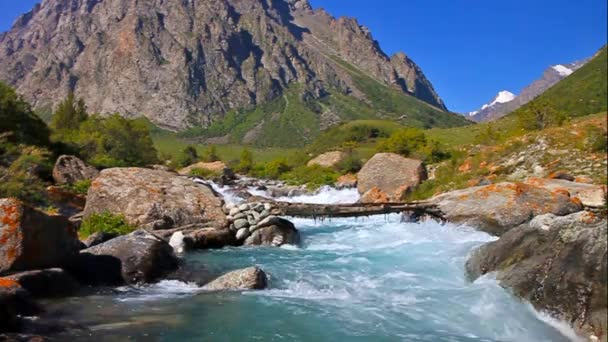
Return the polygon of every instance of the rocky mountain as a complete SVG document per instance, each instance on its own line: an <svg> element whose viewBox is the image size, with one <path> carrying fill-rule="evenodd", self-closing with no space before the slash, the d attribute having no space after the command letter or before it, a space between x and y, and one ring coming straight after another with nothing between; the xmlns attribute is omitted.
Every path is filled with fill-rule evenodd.
<svg viewBox="0 0 608 342"><path fill-rule="evenodd" d="M314 134L316 130L350 119L337 107L339 100L358 111L358 106L369 107L375 116L407 121L418 126L447 126L465 123L450 114L421 69L402 52L389 58L381 49L368 30L352 18L335 18L322 9L313 10L307 0L185 0L181 1L83 0L44 0L16 20L11 30L0 35L0 79L13 86L38 109L50 110L71 91L85 99L91 112L106 113L118 112L129 117L145 116L158 126L176 131L195 127L204 128L226 119L226 115L236 110L249 109L285 98L283 113L288 111L288 95L294 93L297 101L311 109L314 128L290 124L303 137ZM280 111L254 118L247 128L250 138L265 125L273 121L286 125ZM377 87L402 97L386 106L377 106ZM241 117L239 122L249 120Z"/></svg>
<svg viewBox="0 0 608 342"><path fill-rule="evenodd" d="M519 95L515 95L508 91L501 91L493 101L483 106L479 110L468 113L469 118L477 122L483 122L495 120L504 116L518 109L546 91L562 80L569 76L575 71L582 67L589 59L584 60L571 63L563 65L563 64L554 65L545 70L542 77L525 87Z"/></svg>

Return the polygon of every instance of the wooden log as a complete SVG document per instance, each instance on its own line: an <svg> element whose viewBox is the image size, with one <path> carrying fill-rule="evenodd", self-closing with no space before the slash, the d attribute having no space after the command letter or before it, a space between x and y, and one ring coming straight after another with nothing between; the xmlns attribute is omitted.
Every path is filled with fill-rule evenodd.
<svg viewBox="0 0 608 342"><path fill-rule="evenodd" d="M332 218L357 217L397 213L411 213L416 217L429 216L444 221L444 215L436 205L426 202L396 203L384 203L380 204L372 203L340 204L326 205L328 204L317 204L295 203L275 202L276 214L280 215L309 218Z"/></svg>

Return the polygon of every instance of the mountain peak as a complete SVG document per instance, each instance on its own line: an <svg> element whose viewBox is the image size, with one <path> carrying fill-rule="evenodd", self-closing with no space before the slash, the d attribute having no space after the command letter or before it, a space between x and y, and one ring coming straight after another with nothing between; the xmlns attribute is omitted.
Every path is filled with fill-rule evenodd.
<svg viewBox="0 0 608 342"><path fill-rule="evenodd" d="M0 80L11 85L37 108L53 108L70 92L85 99L91 112L103 114L118 112L129 117L145 116L158 126L176 131L192 128L206 128L226 117L227 113L253 108L283 99L288 93L297 91L300 98L315 102L334 94L353 97L364 106L370 103L374 95L362 78L369 77L384 87L397 91L410 103L430 113L445 112L445 107L418 65L408 58L391 60L380 48L368 29L352 18L334 18L321 9L313 10L308 0L199 0L175 1L88 0L45 0L17 22L10 31L0 34ZM306 123L314 121L314 131L350 118L339 110L313 108L315 112ZM280 119L261 116L251 122L269 127ZM308 127L297 130L304 139L316 132L307 132ZM413 109L407 106L398 112Z"/></svg>
<svg viewBox="0 0 608 342"><path fill-rule="evenodd" d="M560 74L561 76L566 77L570 75L574 72L573 70L563 65L559 64L551 67L554 70Z"/></svg>

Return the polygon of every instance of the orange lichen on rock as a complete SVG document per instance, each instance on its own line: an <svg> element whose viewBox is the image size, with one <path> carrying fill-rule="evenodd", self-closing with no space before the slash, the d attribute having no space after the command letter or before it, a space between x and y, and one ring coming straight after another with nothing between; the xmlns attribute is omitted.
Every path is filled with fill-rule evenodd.
<svg viewBox="0 0 608 342"><path fill-rule="evenodd" d="M6 278L0 278L0 288L19 288L20 286L18 282L14 280Z"/></svg>
<svg viewBox="0 0 608 342"><path fill-rule="evenodd" d="M580 217L581 222L588 224L594 223L596 221L597 217L594 213L590 212L586 212Z"/></svg>
<svg viewBox="0 0 608 342"><path fill-rule="evenodd" d="M469 158L467 158L462 165L458 168L459 172L463 173L467 173L471 171L472 169L472 160Z"/></svg>
<svg viewBox="0 0 608 342"><path fill-rule="evenodd" d="M388 195L376 187L374 187L368 191L362 196L362 200L365 200L366 203L386 203L390 202Z"/></svg>
<svg viewBox="0 0 608 342"><path fill-rule="evenodd" d="M583 204L581 200L577 197L573 197L569 200L574 203L578 206L583 206Z"/></svg>

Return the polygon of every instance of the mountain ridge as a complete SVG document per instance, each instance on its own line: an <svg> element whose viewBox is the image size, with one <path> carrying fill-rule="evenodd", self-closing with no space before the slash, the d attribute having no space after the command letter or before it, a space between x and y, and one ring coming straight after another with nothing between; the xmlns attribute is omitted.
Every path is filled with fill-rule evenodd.
<svg viewBox="0 0 608 342"><path fill-rule="evenodd" d="M508 92L514 95L510 100L492 103L482 106L479 110L468 113L468 117L474 121L479 122L484 122L496 120L518 109L534 99L558 83L572 74L586 64L592 57L586 59L566 64L558 64L547 67L541 77L528 85L518 95Z"/></svg>
<svg viewBox="0 0 608 342"><path fill-rule="evenodd" d="M19 17L11 29L0 35L0 79L13 86L36 107L49 110L71 91L85 99L92 112L107 113L118 112L128 117L145 116L158 126L175 131L209 127L232 111L253 108L280 98L295 84L302 89L299 95L303 102L317 101L331 95L348 95L364 105L373 105L368 91L359 86L342 62L354 67L383 86L424 103L394 109L393 117L412 112L430 116L447 111L446 107L418 65L403 53L387 56L368 30L352 18L335 18L322 9L313 10L307 0L194 0L180 3L168 2L151 3L116 0L45 0L29 12ZM348 120L335 113L334 121ZM440 114L435 121L442 121L445 114Z"/></svg>

